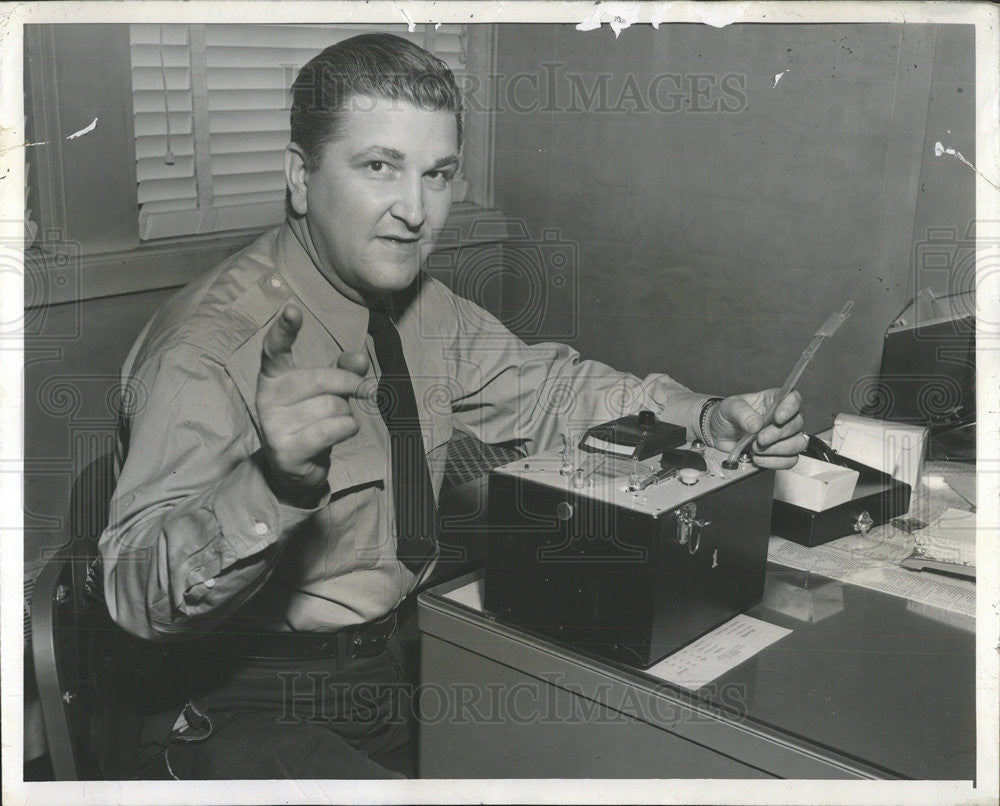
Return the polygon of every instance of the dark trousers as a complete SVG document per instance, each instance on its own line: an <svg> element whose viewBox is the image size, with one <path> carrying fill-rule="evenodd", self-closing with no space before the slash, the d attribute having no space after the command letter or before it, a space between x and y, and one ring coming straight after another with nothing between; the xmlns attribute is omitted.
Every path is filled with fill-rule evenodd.
<svg viewBox="0 0 1000 806"><path fill-rule="evenodd" d="M126 672L110 693L124 705L130 687L132 707L119 708L118 728L105 736L105 756L118 761L119 775L109 769L110 777L157 779L349 779L406 778L398 769L410 769L408 747L412 718L412 677L406 673L400 639L394 635L382 652L372 657L307 659L246 659L224 651L213 641L199 643L162 656L138 678ZM125 713L125 731L121 727L120 714Z"/></svg>
<svg viewBox="0 0 1000 806"><path fill-rule="evenodd" d="M409 736L410 688L403 667L398 641L393 637L384 651L374 657L297 660L261 659L234 659L228 674L212 690L187 702L182 726L173 730L163 754L169 776L182 779L280 778L303 779L365 779L406 777L379 764L381 759L406 744Z"/></svg>

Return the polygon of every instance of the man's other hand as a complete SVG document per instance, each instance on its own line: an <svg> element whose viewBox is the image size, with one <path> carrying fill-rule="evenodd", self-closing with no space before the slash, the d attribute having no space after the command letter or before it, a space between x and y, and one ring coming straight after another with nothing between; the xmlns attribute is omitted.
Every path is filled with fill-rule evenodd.
<svg viewBox="0 0 1000 806"><path fill-rule="evenodd" d="M335 367L297 368L290 351L302 324L302 312L295 304L287 304L272 324L264 338L256 392L256 403L262 434L263 470L269 485L280 500L293 505L306 507L315 506L324 487L331 460L330 447L356 434L359 426L349 407L349 397L367 397L373 389L365 392L361 385L369 366L367 355L359 352L341 354Z"/></svg>
<svg viewBox="0 0 1000 806"><path fill-rule="evenodd" d="M763 391L738 395L724 399L712 413L709 424L710 432L716 446L729 452L745 434L759 431L754 442L748 447L753 453L753 463L763 468L782 469L793 467L797 460L798 454L805 450L808 443L808 436L802 433L803 419L800 413L801 397L797 390L790 393L777 407L772 423L761 429L764 420L763 416L780 390L770 389Z"/></svg>

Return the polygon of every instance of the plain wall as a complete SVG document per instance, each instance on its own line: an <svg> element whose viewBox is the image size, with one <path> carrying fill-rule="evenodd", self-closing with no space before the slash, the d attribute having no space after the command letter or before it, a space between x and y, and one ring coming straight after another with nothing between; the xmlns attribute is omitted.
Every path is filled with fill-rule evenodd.
<svg viewBox="0 0 1000 806"><path fill-rule="evenodd" d="M974 173L953 157L933 155L936 140L957 149L974 164L974 30L968 26L838 25L631 26L616 39L608 26L582 33L570 25L500 26L497 81L502 106L496 129L496 202L539 239L545 227L553 241L572 244L578 256L576 311L562 292L553 330L576 333L571 342L585 355L640 374L664 370L698 391L727 394L780 385L825 318L853 299L855 312L834 339L823 346L800 383L808 430L823 430L838 411L855 411L868 383L877 375L884 330L923 283L941 292L971 287L971 272L937 271L931 279L916 272L914 250L928 228L949 228L964 234L974 216ZM654 102L650 86L662 90Z"/></svg>
<svg viewBox="0 0 1000 806"><path fill-rule="evenodd" d="M27 312L24 329L33 334L25 343L24 436L26 469L24 477L24 504L25 570L30 572L69 538L70 497L74 480L95 459L114 448L113 437L120 399L115 393L120 369L130 347L142 328L174 290L169 289L37 308Z"/></svg>

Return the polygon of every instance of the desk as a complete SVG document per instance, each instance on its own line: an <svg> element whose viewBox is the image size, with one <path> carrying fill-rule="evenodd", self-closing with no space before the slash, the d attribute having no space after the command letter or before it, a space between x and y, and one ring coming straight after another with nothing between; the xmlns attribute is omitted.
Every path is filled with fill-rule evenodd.
<svg viewBox="0 0 1000 806"><path fill-rule="evenodd" d="M454 590L475 593L477 574L470 574L421 594L417 608L422 641L420 777L594 777L865 778L972 779L975 771L975 636L969 625L942 610L877 591L769 563L765 597L748 615L793 630L788 635L694 693L634 669L569 649L486 617L471 596L464 605L447 597ZM807 616L790 612L786 604L791 590L797 602L815 605Z"/></svg>

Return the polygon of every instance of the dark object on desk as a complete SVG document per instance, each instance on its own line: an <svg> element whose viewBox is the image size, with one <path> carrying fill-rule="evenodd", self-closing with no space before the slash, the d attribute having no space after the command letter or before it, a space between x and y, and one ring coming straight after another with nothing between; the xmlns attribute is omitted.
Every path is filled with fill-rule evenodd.
<svg viewBox="0 0 1000 806"><path fill-rule="evenodd" d="M938 297L924 288L886 330L878 384L864 393L867 403L860 413L866 416L930 427L932 437L972 423L976 419L975 396L976 368L975 297L972 291ZM954 247L946 241L942 246Z"/></svg>
<svg viewBox="0 0 1000 806"><path fill-rule="evenodd" d="M749 468L726 480L704 476L695 488L684 487L678 480L667 481L633 497L625 492L625 477L612 477L595 486L575 488L555 471L560 459L552 455L549 469L534 457L495 470L490 476L489 509L491 532L487 548L484 597L485 609L502 621L537 632L554 641L643 669L761 600L768 547L773 473Z"/></svg>
<svg viewBox="0 0 1000 806"><path fill-rule="evenodd" d="M853 533L864 533L908 511L911 493L910 485L900 482L888 474L836 453L815 436L811 436L809 445L804 455L858 471L860 475L851 500L819 512L777 500L773 501L771 533L809 547L820 545Z"/></svg>
<svg viewBox="0 0 1000 806"><path fill-rule="evenodd" d="M586 452L603 453L642 460L661 453L667 449L677 447L685 442L686 433L683 427L670 423L659 421L651 411L645 410L639 414L629 415L592 427L586 431L579 447Z"/></svg>
<svg viewBox="0 0 1000 806"><path fill-rule="evenodd" d="M927 522L914 518L896 518L891 521L892 525L910 534L925 528L929 525Z"/></svg>
<svg viewBox="0 0 1000 806"><path fill-rule="evenodd" d="M976 460L976 422L971 423L937 434L932 434L929 443L927 459L933 461L947 461L974 464Z"/></svg>
<svg viewBox="0 0 1000 806"><path fill-rule="evenodd" d="M916 571L932 571L961 577L976 580L976 564L970 564L936 559L932 557L921 555L915 552L914 554L900 562L900 566Z"/></svg>

